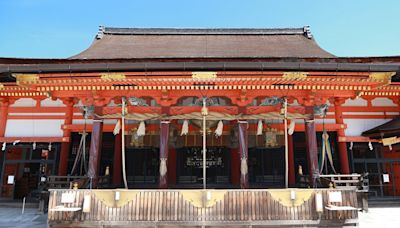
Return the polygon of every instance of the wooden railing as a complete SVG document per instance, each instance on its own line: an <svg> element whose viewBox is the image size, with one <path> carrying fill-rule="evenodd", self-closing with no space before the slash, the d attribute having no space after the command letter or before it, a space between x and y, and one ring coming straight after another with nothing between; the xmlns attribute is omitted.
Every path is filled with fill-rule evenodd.
<svg viewBox="0 0 400 228"><path fill-rule="evenodd" d="M50 190L48 221L51 227L63 226L67 225L75 227L84 226L98 226L103 225L107 226L140 225L148 226L167 225L210 225L215 226L231 224L252 225L269 225L273 226L284 225L314 225L327 224L331 226L347 224L355 224L357 220L357 197L355 191L345 190L323 189L239 190L212 190L208 191L196 190L124 190L120 189L110 190L88 190ZM330 202L330 195L332 191L340 193L340 202ZM318 203L319 196L322 196L322 201ZM336 205L335 209L331 209L331 205Z"/></svg>
<svg viewBox="0 0 400 228"><path fill-rule="evenodd" d="M333 184L334 187L338 189L342 189L355 190L361 192L368 192L369 186L368 178L368 174L358 174L354 173L356 174L328 174L320 175L319 177L323 180L327 181Z"/></svg>
<svg viewBox="0 0 400 228"><path fill-rule="evenodd" d="M78 183L78 188L89 188L90 179L86 176L48 176L47 179L46 183L47 185L47 189L72 189L74 183ZM103 188L110 187L110 176L101 176L99 177L98 178L98 186L99 188Z"/></svg>

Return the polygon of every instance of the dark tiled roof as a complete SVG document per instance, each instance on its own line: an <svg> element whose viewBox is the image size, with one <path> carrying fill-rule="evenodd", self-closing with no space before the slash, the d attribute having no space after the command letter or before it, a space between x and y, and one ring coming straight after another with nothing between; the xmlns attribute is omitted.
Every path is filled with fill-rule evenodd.
<svg viewBox="0 0 400 228"><path fill-rule="evenodd" d="M371 129L364 132L361 134L364 136L372 138L377 138L388 137L399 136L400 132L400 118L397 118Z"/></svg>
<svg viewBox="0 0 400 228"><path fill-rule="evenodd" d="M274 29L187 29L165 28L115 28L101 27L93 43L88 49L77 55L70 58L73 59L123 59L146 58L277 58L307 58L311 57L322 58L336 57L321 48L320 48L313 38L308 27L300 28Z"/></svg>

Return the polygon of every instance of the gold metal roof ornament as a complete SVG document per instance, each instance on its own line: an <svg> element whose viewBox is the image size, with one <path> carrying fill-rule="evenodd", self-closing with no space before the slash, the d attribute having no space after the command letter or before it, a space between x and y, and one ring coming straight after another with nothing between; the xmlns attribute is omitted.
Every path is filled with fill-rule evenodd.
<svg viewBox="0 0 400 228"><path fill-rule="evenodd" d="M102 80L109 81L115 81L122 80L126 78L125 74L121 73L103 73L100 75Z"/></svg>
<svg viewBox="0 0 400 228"><path fill-rule="evenodd" d="M308 75L308 72L284 72L282 77L285 79L291 80L306 79Z"/></svg>
<svg viewBox="0 0 400 228"><path fill-rule="evenodd" d="M217 78L217 73L215 72L192 72L192 78L195 79L213 79Z"/></svg>
<svg viewBox="0 0 400 228"><path fill-rule="evenodd" d="M34 83L38 81L39 81L39 75L37 74L13 74L13 78L14 77L16 78L16 82L18 85L23 84L29 84Z"/></svg>
<svg viewBox="0 0 400 228"><path fill-rule="evenodd" d="M395 72L373 72L369 74L369 78L374 81L381 81L385 83L390 83L391 81L392 76L393 76L397 73Z"/></svg>

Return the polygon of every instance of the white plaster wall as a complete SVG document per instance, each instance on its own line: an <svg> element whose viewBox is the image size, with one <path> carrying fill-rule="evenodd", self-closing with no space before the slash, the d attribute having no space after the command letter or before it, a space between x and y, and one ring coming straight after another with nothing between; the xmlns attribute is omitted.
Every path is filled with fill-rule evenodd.
<svg viewBox="0 0 400 228"><path fill-rule="evenodd" d="M320 119L315 119L315 123L318 124L322 124L324 122L326 124L336 124L336 123L335 119L324 119L326 120Z"/></svg>
<svg viewBox="0 0 400 228"><path fill-rule="evenodd" d="M73 119L72 124L84 124L84 119ZM88 119L87 121L86 119L86 124L89 125L93 123L94 122L90 119Z"/></svg>
<svg viewBox="0 0 400 228"><path fill-rule="evenodd" d="M358 99L347 99L345 103L341 106L367 106L368 104L367 100L365 100L361 98L356 98Z"/></svg>
<svg viewBox="0 0 400 228"><path fill-rule="evenodd" d="M397 106L393 101L387 98L377 98L373 99L371 103L372 103L372 106Z"/></svg>
<svg viewBox="0 0 400 228"><path fill-rule="evenodd" d="M322 124L324 122L326 124L334 124L336 123L335 119L324 119L326 120L320 119L316 119L314 120L316 124ZM296 124L304 124L304 119L295 119Z"/></svg>
<svg viewBox="0 0 400 228"><path fill-rule="evenodd" d="M20 120L8 119L6 127L5 137L63 137L63 131L61 130L61 126L64 122L64 120Z"/></svg>
<svg viewBox="0 0 400 228"><path fill-rule="evenodd" d="M106 119L102 122L105 124L116 124L117 120L115 119ZM72 122L72 124L84 124L84 119L74 119ZM91 125L93 122L94 121L90 119L89 118L86 122L87 125Z"/></svg>
<svg viewBox="0 0 400 228"><path fill-rule="evenodd" d="M116 124L117 122L117 120L115 119L105 119L103 123L106 124Z"/></svg>
<svg viewBox="0 0 400 228"><path fill-rule="evenodd" d="M40 104L43 107L65 107L65 106L61 100L59 99L55 100L55 101L50 98L48 98L43 100L42 100Z"/></svg>
<svg viewBox="0 0 400 228"><path fill-rule="evenodd" d="M36 105L36 100L35 100L31 98L21 98L17 100L13 103L15 104L10 105L10 107L35 107Z"/></svg>
<svg viewBox="0 0 400 228"><path fill-rule="evenodd" d="M385 123L391 120L392 119L344 119L344 123L347 124L347 128L345 131L345 135L348 136L361 136L362 132L363 132L370 129Z"/></svg>

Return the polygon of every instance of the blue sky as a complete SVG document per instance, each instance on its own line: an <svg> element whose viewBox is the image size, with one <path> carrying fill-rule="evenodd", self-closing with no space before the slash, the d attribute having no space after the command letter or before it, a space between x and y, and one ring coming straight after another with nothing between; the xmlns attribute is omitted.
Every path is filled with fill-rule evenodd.
<svg viewBox="0 0 400 228"><path fill-rule="evenodd" d="M273 27L300 27L310 24L312 33L321 47L338 56L369 56L400 55L400 0L278 0L274 1L268 0L151 0L92 0L0 0L0 57L22 57L63 58L71 56L87 48L93 40L99 25L119 27Z"/></svg>

